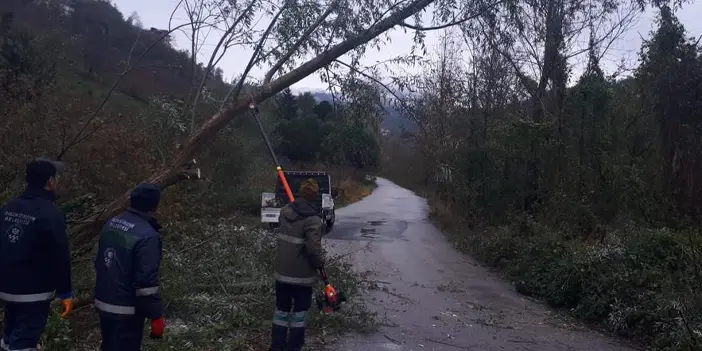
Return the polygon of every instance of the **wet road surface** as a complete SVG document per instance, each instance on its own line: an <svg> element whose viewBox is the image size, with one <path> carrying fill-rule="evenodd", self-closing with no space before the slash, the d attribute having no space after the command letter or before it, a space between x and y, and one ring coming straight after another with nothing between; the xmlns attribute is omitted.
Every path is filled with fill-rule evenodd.
<svg viewBox="0 0 702 351"><path fill-rule="evenodd" d="M433 350L517 350L538 351L561 350L633 350L612 339L578 326L543 306L516 293L513 287L466 256L456 251L439 230L429 222L427 202L413 193L379 177L376 191L362 201L337 211L337 226L325 238L325 245L331 255L343 255L361 272L371 271L371 278L378 283L379 289L364 297L365 303L378 314L384 325L375 335L349 335L328 350L338 351Z"/></svg>

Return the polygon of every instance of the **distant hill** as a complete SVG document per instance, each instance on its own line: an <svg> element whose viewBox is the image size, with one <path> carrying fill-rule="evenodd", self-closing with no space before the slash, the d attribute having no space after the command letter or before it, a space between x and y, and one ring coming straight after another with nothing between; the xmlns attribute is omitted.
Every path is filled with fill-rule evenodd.
<svg viewBox="0 0 702 351"><path fill-rule="evenodd" d="M385 113L383 120L382 127L388 129L393 134L398 135L405 130L414 130L415 126L406 118L402 115L402 111L388 104L384 106ZM299 94L307 92L311 93L317 101L325 101L332 102L333 100L332 94L324 90L299 90L295 92Z"/></svg>

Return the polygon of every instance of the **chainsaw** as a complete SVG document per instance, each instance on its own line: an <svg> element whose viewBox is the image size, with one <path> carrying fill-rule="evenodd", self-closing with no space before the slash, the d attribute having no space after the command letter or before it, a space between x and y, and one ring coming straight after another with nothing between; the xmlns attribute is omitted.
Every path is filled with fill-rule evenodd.
<svg viewBox="0 0 702 351"><path fill-rule="evenodd" d="M324 313L328 313L339 310L341 307L341 303L346 301L346 298L344 292L335 288L329 281L327 277L326 273L324 269L320 269L320 273L321 273L324 284L322 291L315 296L315 299L320 312Z"/></svg>

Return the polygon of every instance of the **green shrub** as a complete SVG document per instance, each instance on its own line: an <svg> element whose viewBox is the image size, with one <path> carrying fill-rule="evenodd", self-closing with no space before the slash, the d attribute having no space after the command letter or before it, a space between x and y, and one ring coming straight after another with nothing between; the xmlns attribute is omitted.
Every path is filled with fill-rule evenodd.
<svg viewBox="0 0 702 351"><path fill-rule="evenodd" d="M71 327L69 321L60 317L60 311L57 306L51 310L48 318L46 327L40 343L43 347L43 349L54 351L66 351L73 350L74 345L74 341L71 336Z"/></svg>
<svg viewBox="0 0 702 351"><path fill-rule="evenodd" d="M702 343L702 298L698 290L702 285L699 274L699 263L696 258L702 250L701 240L688 232L665 229L644 229L630 225L620 231L610 231L604 241L593 242L575 238L566 232L551 229L527 217L510 226L492 227L477 231L452 230L451 237L458 247L468 250L488 265L501 269L514 283L518 292L542 299L553 307L566 309L581 320L601 325L613 334L629 337L650 343L657 350L685 350L698 349Z"/></svg>

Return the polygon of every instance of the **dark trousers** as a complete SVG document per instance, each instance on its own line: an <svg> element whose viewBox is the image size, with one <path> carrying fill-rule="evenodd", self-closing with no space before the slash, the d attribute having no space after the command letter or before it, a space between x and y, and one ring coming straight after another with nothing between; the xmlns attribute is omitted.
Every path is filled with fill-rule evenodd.
<svg viewBox="0 0 702 351"><path fill-rule="evenodd" d="M100 318L100 325L102 337L101 351L141 351L142 338L146 318L133 316L120 316L99 312Z"/></svg>
<svg viewBox="0 0 702 351"><path fill-rule="evenodd" d="M293 285L284 283L276 282L276 309L273 321L272 330L272 351L301 351L304 344L307 314L312 302L313 287Z"/></svg>
<svg viewBox="0 0 702 351"><path fill-rule="evenodd" d="M35 349L46 326L50 305L50 301L40 301L42 302L20 303L14 303L6 302L4 305L4 327L1 343L3 350L10 350Z"/></svg>

